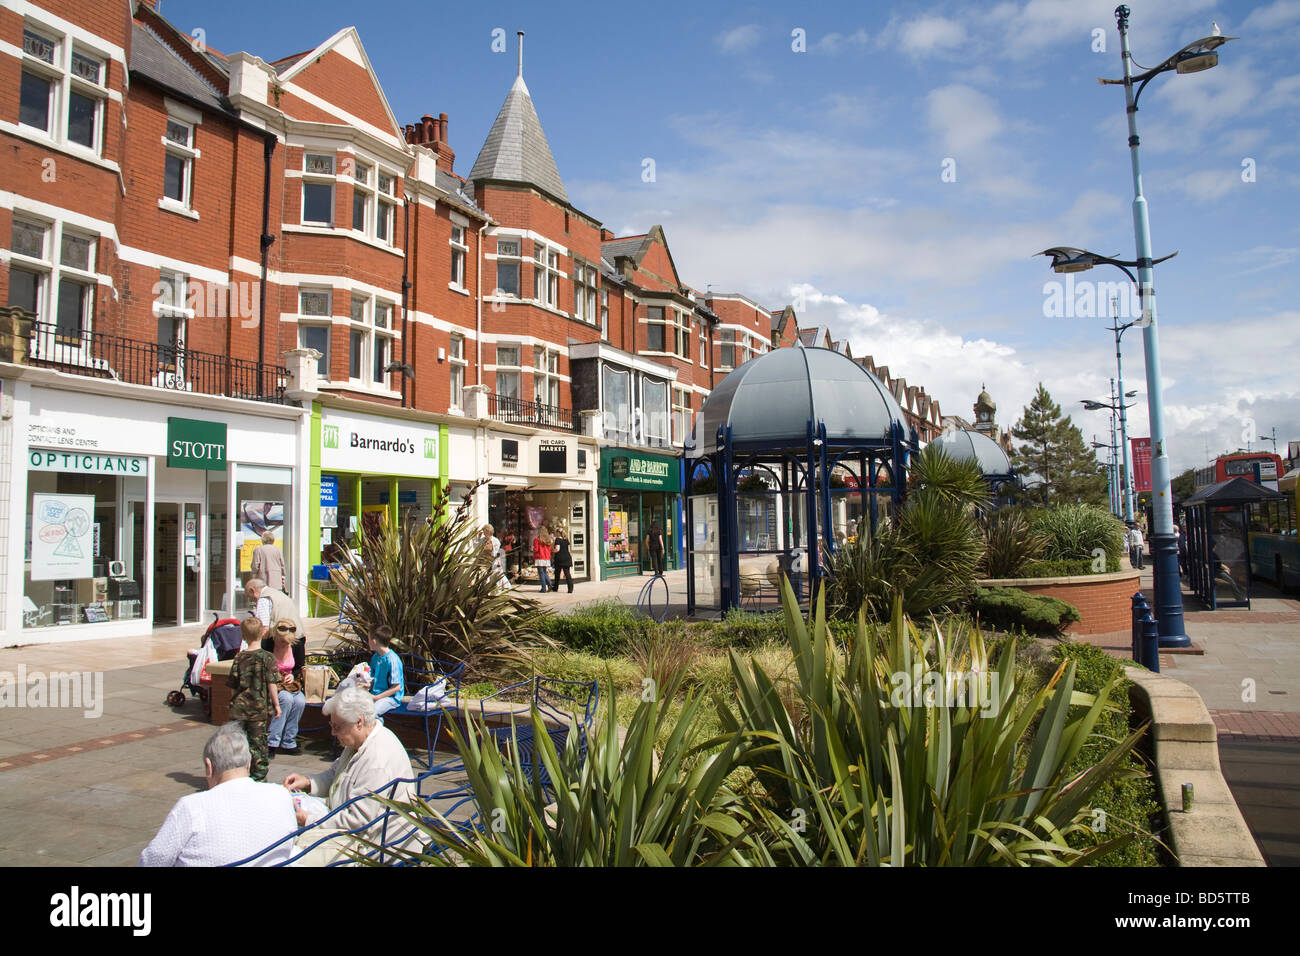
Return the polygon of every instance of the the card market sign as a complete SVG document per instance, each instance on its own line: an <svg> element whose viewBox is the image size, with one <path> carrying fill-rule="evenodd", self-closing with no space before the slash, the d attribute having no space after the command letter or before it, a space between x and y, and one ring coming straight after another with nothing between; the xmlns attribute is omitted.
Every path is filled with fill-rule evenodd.
<svg viewBox="0 0 1300 956"><path fill-rule="evenodd" d="M223 472L227 470L227 427L225 423L169 417L167 437L167 463L169 467Z"/></svg>
<svg viewBox="0 0 1300 956"><path fill-rule="evenodd" d="M680 473L677 459L645 453L611 449L604 449L602 453L602 483L603 487L622 488L653 492L676 492L680 490Z"/></svg>
<svg viewBox="0 0 1300 956"><path fill-rule="evenodd" d="M436 477L439 472L438 461L440 437L438 425L404 421L356 413L345 413L323 408L321 418L321 465L322 469L361 473Z"/></svg>

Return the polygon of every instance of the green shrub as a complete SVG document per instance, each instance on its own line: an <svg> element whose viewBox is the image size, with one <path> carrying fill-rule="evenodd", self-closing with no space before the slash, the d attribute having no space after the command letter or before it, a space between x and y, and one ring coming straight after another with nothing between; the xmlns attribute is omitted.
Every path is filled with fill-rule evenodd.
<svg viewBox="0 0 1300 956"><path fill-rule="evenodd" d="M724 617L721 622L697 625L698 632L709 644L720 647L752 648L775 641L784 641L784 617L777 613L762 613L731 609Z"/></svg>
<svg viewBox="0 0 1300 956"><path fill-rule="evenodd" d="M981 573L992 578L1014 578L1021 577L1025 565L1040 555L1048 547L1049 539L1045 534L1033 530L1023 512L1013 508L1003 508L981 516L980 525L984 543L984 552L980 566Z"/></svg>
<svg viewBox="0 0 1300 956"><path fill-rule="evenodd" d="M1124 550L1124 525L1104 508L1085 504L1069 504L1047 509L1030 512L1030 524L1035 531L1044 534L1049 541L1041 556L1044 560L1070 560L1093 559L1099 551L1105 553L1108 563L1113 559L1117 570L1119 559Z"/></svg>
<svg viewBox="0 0 1300 956"><path fill-rule="evenodd" d="M1151 831L1151 821L1160 817L1154 780L1137 753L1129 754L1124 771L1100 785L1091 802L1094 818L1106 821L1106 832L1093 835L1083 830L1069 838L1070 845L1081 850L1100 840L1131 832L1136 835L1133 841L1099 858L1096 865L1115 866L1154 866L1159 864L1157 842ZM1065 642L1052 650L1056 662L1072 661L1076 669L1076 690L1094 694L1118 676L1121 680L1111 697L1113 706L1103 711L1089 739L1070 768L1072 772L1079 773L1091 766L1108 749L1110 741L1122 739L1129 734L1132 715L1128 697L1129 681L1123 677L1123 662L1090 645Z"/></svg>
<svg viewBox="0 0 1300 956"><path fill-rule="evenodd" d="M1044 595L1031 594L1016 588L977 589L973 603L973 610L984 624L1000 628L1020 628L1031 633L1049 634L1059 633L1067 624L1081 620L1078 609L1064 601Z"/></svg>
<svg viewBox="0 0 1300 956"><path fill-rule="evenodd" d="M609 656L621 653L629 646L629 641L640 634L644 625L632 607L615 598L608 598L580 606L567 614L550 616L541 622L539 628L547 637L575 650L586 651L602 656Z"/></svg>
<svg viewBox="0 0 1300 956"><path fill-rule="evenodd" d="M1039 578L1081 576L1095 573L1093 559L1076 559L1072 560L1039 560L1027 562L1021 569L1019 578ZM1118 559L1107 557L1105 571L1120 571Z"/></svg>

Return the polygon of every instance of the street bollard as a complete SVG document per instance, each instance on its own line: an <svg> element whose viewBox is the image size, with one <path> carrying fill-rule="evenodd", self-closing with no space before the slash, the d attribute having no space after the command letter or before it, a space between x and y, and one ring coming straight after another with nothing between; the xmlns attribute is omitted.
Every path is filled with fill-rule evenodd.
<svg viewBox="0 0 1300 956"><path fill-rule="evenodd" d="M1151 609L1143 594L1139 591L1132 596L1131 651L1131 659L1135 661L1141 661L1141 643L1142 629L1141 625L1142 615Z"/></svg>
<svg viewBox="0 0 1300 956"><path fill-rule="evenodd" d="M1142 621L1142 640L1141 647L1142 655L1137 661L1153 673L1159 673L1159 638L1158 623L1149 610L1144 613Z"/></svg>

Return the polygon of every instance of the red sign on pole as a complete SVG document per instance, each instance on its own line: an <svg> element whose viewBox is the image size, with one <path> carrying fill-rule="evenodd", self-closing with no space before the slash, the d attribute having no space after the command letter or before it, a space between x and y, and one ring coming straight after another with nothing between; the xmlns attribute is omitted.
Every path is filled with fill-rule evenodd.
<svg viewBox="0 0 1300 956"><path fill-rule="evenodd" d="M1152 491L1151 470L1151 438L1130 438L1134 486L1134 491L1138 493Z"/></svg>

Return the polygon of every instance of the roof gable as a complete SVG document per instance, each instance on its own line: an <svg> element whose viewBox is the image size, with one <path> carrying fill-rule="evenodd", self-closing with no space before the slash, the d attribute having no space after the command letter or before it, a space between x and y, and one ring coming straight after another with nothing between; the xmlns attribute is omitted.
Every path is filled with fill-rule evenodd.
<svg viewBox="0 0 1300 956"><path fill-rule="evenodd" d="M298 92L299 96L345 125L359 121L381 134L392 137L404 145L405 140L355 28L346 27L306 54L300 55L292 65L278 68L280 83L290 92Z"/></svg>

